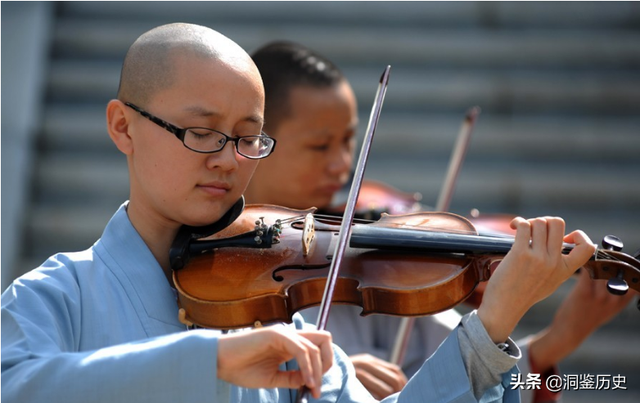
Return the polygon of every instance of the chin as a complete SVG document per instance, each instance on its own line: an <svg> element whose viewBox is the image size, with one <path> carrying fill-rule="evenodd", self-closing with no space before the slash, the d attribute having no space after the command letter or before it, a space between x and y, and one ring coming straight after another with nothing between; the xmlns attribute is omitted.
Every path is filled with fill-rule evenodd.
<svg viewBox="0 0 640 403"><path fill-rule="evenodd" d="M312 201L311 201L303 208L315 207L319 209L323 209L328 208L330 207L332 198L330 197L325 197L321 198L317 198Z"/></svg>
<svg viewBox="0 0 640 403"><path fill-rule="evenodd" d="M223 211L219 206L218 208L214 208L206 209L202 211L198 214L189 214L183 224L196 227L208 225L218 221L224 214L228 209Z"/></svg>

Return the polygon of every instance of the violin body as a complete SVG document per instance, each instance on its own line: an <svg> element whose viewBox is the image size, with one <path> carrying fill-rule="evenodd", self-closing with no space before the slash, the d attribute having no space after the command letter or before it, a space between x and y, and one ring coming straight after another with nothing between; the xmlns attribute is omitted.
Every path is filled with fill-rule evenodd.
<svg viewBox="0 0 640 403"><path fill-rule="evenodd" d="M314 210L301 211L266 205L249 205L234 224L211 238L220 239L234 236L251 231L259 217L269 216L284 219L294 216L301 217L284 225L279 242L267 248L223 247L192 257L186 267L174 273L174 282L179 294L179 303L186 313L186 321L205 327L226 329L244 327L273 322L289 322L296 311L321 303L337 231L331 219L324 221L316 219L315 238L311 250L305 256L301 246L303 235L303 217ZM408 316L421 316L450 309L468 297L478 283L488 278L487 264L456 254L411 253L390 249L348 248L342 263L340 274L332 302L361 306L363 315L374 313ZM380 221L363 225L390 228L407 227L429 229L446 228L469 232L474 228L465 218L451 214L426 212L399 216L384 216Z"/></svg>
<svg viewBox="0 0 640 403"><path fill-rule="evenodd" d="M420 202L423 196L418 192L414 193L404 192L394 187L379 181L364 179L356 203L355 217L360 219L377 220L381 217L382 213L393 214L395 215L423 211L424 209ZM344 212L345 204L344 200L349 189L347 185L335 198L339 200L326 209L318 211L317 213L343 216Z"/></svg>
<svg viewBox="0 0 640 403"><path fill-rule="evenodd" d="M194 254L183 269L173 271L183 322L209 328L228 329L256 326L273 322L291 322L293 314L302 309L321 303L339 227L339 218L313 216L314 208L303 211L268 205L249 205L231 225L215 235L198 241L199 254ZM362 315L377 313L401 316L419 316L437 313L454 307L470 296L478 284L489 279L493 263L499 261L510 249L514 239L480 236L470 221L453 213L423 212L401 215L383 215L380 220L366 224L353 224L351 242L344 256L331 303L356 305L362 307ZM618 279L640 292L640 262L620 252L599 250L585 266L593 279ZM278 234L271 243L263 234L272 231L264 222L278 222Z"/></svg>

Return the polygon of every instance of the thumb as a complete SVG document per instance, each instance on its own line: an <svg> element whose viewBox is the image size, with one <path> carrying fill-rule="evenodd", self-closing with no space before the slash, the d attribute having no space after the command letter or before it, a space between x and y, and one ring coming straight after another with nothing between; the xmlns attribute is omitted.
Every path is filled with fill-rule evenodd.
<svg viewBox="0 0 640 403"><path fill-rule="evenodd" d="M304 385L303 378L300 370L293 370L289 371L277 371L274 376L273 381L273 387L278 388L297 389Z"/></svg>
<svg viewBox="0 0 640 403"><path fill-rule="evenodd" d="M308 392L316 399L320 398L322 392L321 389L321 384L311 388L304 382L302 374L299 370L293 370L289 371L278 371L275 375L273 380L274 384L273 386L277 388L298 389L302 388L304 385L305 389L304 390Z"/></svg>
<svg viewBox="0 0 640 403"><path fill-rule="evenodd" d="M564 256L565 266L574 271L576 270L586 263L594 254L596 250L596 245L592 243L589 237L581 230L576 230L564 237L564 242L573 243L575 246L568 255Z"/></svg>

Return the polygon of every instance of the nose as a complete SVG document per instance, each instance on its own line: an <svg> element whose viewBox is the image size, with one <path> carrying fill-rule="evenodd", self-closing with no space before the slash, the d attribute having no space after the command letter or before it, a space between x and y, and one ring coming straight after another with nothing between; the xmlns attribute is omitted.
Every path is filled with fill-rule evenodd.
<svg viewBox="0 0 640 403"><path fill-rule="evenodd" d="M332 152L328 166L328 170L331 174L336 175L340 175L349 172L352 163L353 157L351 150L347 147L341 147Z"/></svg>
<svg viewBox="0 0 640 403"><path fill-rule="evenodd" d="M214 169L218 168L224 171L232 171L238 168L239 165L238 158L243 158L237 153L235 144L231 141L227 141L223 147L220 151L214 153L208 154L207 159L207 169Z"/></svg>

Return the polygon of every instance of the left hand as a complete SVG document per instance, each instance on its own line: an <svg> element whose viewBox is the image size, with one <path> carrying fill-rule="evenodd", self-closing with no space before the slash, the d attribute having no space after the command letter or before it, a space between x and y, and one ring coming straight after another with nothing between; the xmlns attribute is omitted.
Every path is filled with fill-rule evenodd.
<svg viewBox="0 0 640 403"><path fill-rule="evenodd" d="M527 220L519 217L512 220L511 227L517 230L514 245L492 275L478 311L478 315L491 339L497 343L505 341L518 323L531 306L550 295L595 253L595 246L583 232L575 231L564 237L565 222L559 217L545 217ZM562 253L563 242L574 243L574 247L568 255Z"/></svg>
<svg viewBox="0 0 640 403"><path fill-rule="evenodd" d="M382 399L401 390L407 384L407 378L399 366L383 360L369 354L358 354L358 355L349 356L355 368L357 378L376 399Z"/></svg>

